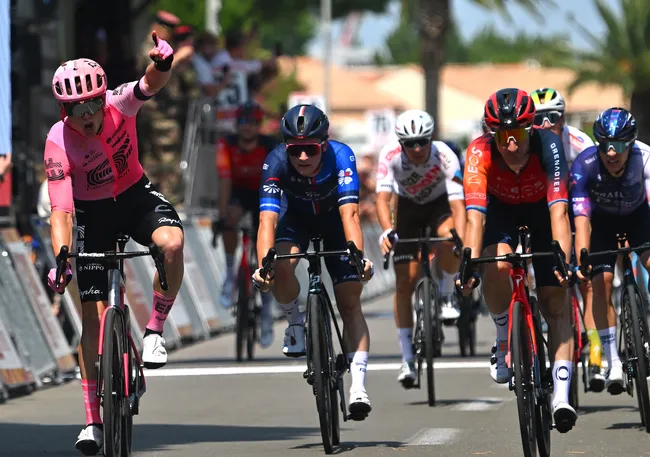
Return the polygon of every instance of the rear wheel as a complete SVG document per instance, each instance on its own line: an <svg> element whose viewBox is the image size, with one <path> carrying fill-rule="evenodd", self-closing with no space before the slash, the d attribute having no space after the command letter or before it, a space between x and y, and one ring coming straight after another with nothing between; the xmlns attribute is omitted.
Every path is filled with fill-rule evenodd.
<svg viewBox="0 0 650 457"><path fill-rule="evenodd" d="M525 457L532 457L536 455L535 399L534 395L532 357L530 349L532 343L530 334L523 315L521 303L517 302L513 305L512 320L512 333L511 337L512 365L514 369L515 386L521 438Z"/></svg>
<svg viewBox="0 0 650 457"><path fill-rule="evenodd" d="M119 457L123 448L124 430L123 411L124 395L123 340L124 342L122 319L115 309L108 308L105 318L105 324L102 359L103 395L103 420L104 442L104 456L109 457Z"/></svg>
<svg viewBox="0 0 650 457"><path fill-rule="evenodd" d="M423 329L424 333L424 348L426 364L427 392L429 406L435 406L434 363L434 318L433 314L435 306L432 301L431 286L429 278L424 278L420 284L416 295L423 305L423 309L424 313L423 317L424 321Z"/></svg>
<svg viewBox="0 0 650 457"><path fill-rule="evenodd" d="M645 309L641 307L643 303L636 287L632 286L628 286L624 299L623 307L628 306L628 330L633 344L631 348L634 361L635 376L634 374L637 397L642 423L645 427L647 432L650 433L650 401L647 382L648 372L648 347L649 339L647 321L645 314Z"/></svg>
<svg viewBox="0 0 650 457"><path fill-rule="evenodd" d="M459 299L461 304L460 311L460 316L457 323L459 334L459 339L460 353L462 357L467 357L468 355L475 356L476 334L474 303L472 297L463 297L459 295Z"/></svg>
<svg viewBox="0 0 650 457"><path fill-rule="evenodd" d="M238 296L236 312L236 359L239 363L243 360L245 347L248 339L248 319L249 295L246 283L245 273L241 267L238 276Z"/></svg>

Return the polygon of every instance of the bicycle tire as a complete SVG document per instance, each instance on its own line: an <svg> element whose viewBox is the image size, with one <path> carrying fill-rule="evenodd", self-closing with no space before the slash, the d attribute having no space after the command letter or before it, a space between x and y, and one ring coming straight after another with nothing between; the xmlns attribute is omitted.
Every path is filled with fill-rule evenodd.
<svg viewBox="0 0 650 457"><path fill-rule="evenodd" d="M581 331L579 317L579 312L577 308L578 304L576 298L572 297L572 325L574 341L574 349L572 359L572 374L569 395L569 403L577 413L579 409L578 374L578 369L580 360L581 350L580 352Z"/></svg>
<svg viewBox="0 0 650 457"><path fill-rule="evenodd" d="M553 421L551 403L551 397L547 394L536 402L535 409L536 436L538 449L541 457L549 457L551 453L551 434ZM551 370L546 365L546 347L542 330L538 303L536 297L532 296L529 300L530 307L533 314L533 323L536 335L537 355L537 364L539 368L539 381L544 391L547 392L547 385L552 385L553 383Z"/></svg>
<svg viewBox="0 0 650 457"><path fill-rule="evenodd" d="M460 357L475 356L476 352L475 343L476 345L476 331L474 311L473 309L474 303L471 297L464 297L459 295L459 299L461 304L460 311L460 315L458 319L457 324L459 336Z"/></svg>
<svg viewBox="0 0 650 457"><path fill-rule="evenodd" d="M343 389L343 381L340 377L336 388L332 388L331 398L332 424L332 433L331 435L332 445L340 445L340 418L338 413L340 406L338 397L339 389L342 391Z"/></svg>
<svg viewBox="0 0 650 457"><path fill-rule="evenodd" d="M123 331L122 318L114 308L108 308L105 316L103 350L101 366L102 366L103 392L103 411L104 453L105 457L121 457L123 424L122 409L124 398L123 388L124 384L122 360L124 335Z"/></svg>
<svg viewBox="0 0 650 457"><path fill-rule="evenodd" d="M124 400L130 403L126 409L127 413L123 418L122 423L121 457L128 457L131 455L132 445L133 412L131 408L131 397L133 397L135 402L137 399L137 395L135 377L136 377L137 365L133 351L130 345L127 346L129 366L127 371L129 374L129 398Z"/></svg>
<svg viewBox="0 0 650 457"><path fill-rule="evenodd" d="M525 457L534 457L536 453L536 436L535 403L532 379L532 358L530 352L530 341L531 337L522 312L522 303L516 302L513 307L512 316L512 332L511 339L512 365L514 370L515 386L520 431L523 449Z"/></svg>
<svg viewBox="0 0 650 457"><path fill-rule="evenodd" d="M309 298L309 333L311 353L311 359L314 376L314 390L319 418L321 434L324 450L327 455L333 453L332 432L332 403L331 398L332 388L330 380L330 366L327 351L326 325L324 317L325 305L321 296L317 294L312 294Z"/></svg>
<svg viewBox="0 0 650 457"><path fill-rule="evenodd" d="M648 375L647 352L645 351L644 336L647 343L648 341L647 325L642 320L642 316L646 316L644 312L640 312L641 301L638 299L640 294L635 286L628 285L624 299L624 306L626 297L630 320L629 324L631 332L633 357L636 361L634 381L636 389L638 402L642 423L645 426L646 432L650 433L650 396L648 390L647 379Z"/></svg>
<svg viewBox="0 0 650 457"><path fill-rule="evenodd" d="M248 292L246 288L245 272L240 268L238 275L238 295L236 313L236 321L235 325L236 329L236 359L238 362L242 362L244 357L244 346L247 340L248 328L248 313L249 301Z"/></svg>
<svg viewBox="0 0 650 457"><path fill-rule="evenodd" d="M255 344L258 338L259 318L259 311L255 302L256 300L256 294L254 290L249 301L247 333L246 332L247 342L247 356L249 361L254 360L255 350Z"/></svg>
<svg viewBox="0 0 650 457"><path fill-rule="evenodd" d="M415 295L420 299L423 305L423 317L424 343L426 367L427 391L428 406L435 406L434 361L434 322L433 312L434 304L432 299L430 279L425 276L418 286L419 293Z"/></svg>

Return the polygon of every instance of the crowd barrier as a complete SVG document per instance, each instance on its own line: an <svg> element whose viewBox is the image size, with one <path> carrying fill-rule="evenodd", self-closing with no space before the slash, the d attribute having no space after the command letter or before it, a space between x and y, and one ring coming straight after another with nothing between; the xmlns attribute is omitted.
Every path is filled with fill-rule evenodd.
<svg viewBox="0 0 650 457"><path fill-rule="evenodd" d="M0 299L0 404L8 395L29 393L45 384L57 384L78 376L77 349L81 334L81 305L75 274L61 299L61 305L56 314L47 292L46 279L39 274L31 258L29 248L20 238L15 229L1 229L0 234ZM182 214L185 236L184 256L185 264L184 280L176 302L165 324L164 333L168 350L172 351L185 345L233 330L235 321L230 311L220 304L220 289L225 277L225 257L221 240L216 249L212 248L211 218L206 216L189 216ZM150 257L139 257L125 262L126 289L125 300L131 311L131 330L139 348L152 308L152 283L156 269ZM377 242L381 229L375 225L363 225L365 255L375 263L375 276L364 288L362 299L367 300L393 289L394 271L382 269L382 258ZM48 222L36 216L32 220L34 236L40 247L37 252L43 262L47 271L55 265L55 256L51 249L50 230ZM303 301L306 301L308 276L307 262L303 260L297 270ZM127 245L127 250L147 249L131 240ZM283 314L279 306L274 306L274 318L280 318ZM328 274L322 277L331 291L331 281Z"/></svg>

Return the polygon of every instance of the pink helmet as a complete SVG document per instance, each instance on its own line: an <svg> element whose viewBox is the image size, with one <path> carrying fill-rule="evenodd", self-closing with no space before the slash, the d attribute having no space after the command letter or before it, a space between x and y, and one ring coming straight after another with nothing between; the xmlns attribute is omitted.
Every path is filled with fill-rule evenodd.
<svg viewBox="0 0 650 457"><path fill-rule="evenodd" d="M105 94L107 87L106 76L104 71L100 65L91 59L83 58L74 60L70 60L62 64L56 71L53 78L52 85L53 94L58 101L63 103L74 102L97 97Z"/></svg>

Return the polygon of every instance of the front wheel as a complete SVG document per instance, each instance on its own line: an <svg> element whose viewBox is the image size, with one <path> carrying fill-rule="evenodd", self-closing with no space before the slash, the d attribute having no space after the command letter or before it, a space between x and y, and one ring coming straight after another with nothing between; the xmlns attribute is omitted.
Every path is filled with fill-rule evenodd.
<svg viewBox="0 0 650 457"><path fill-rule="evenodd" d="M432 300L431 286L429 278L424 278L417 289L416 295L416 299L422 303L424 311L423 319L424 341L424 345L426 365L427 391L428 401L428 406L435 406L434 364L434 324L434 319L437 320L437 316L434 318L433 314L435 309L435 305Z"/></svg>
<svg viewBox="0 0 650 457"><path fill-rule="evenodd" d="M634 368L634 383L636 387L637 397L642 423L645 427L647 432L650 433L650 401L647 382L648 374L648 347L649 339L647 321L645 315L645 310L641 308L643 302L640 299L640 295L635 286L628 286L627 290L625 294L623 306L627 308L627 315L626 324L632 344L632 356L635 361L633 364Z"/></svg>
<svg viewBox="0 0 650 457"><path fill-rule="evenodd" d="M246 281L246 273L241 267L238 276L238 298L236 306L236 360L239 362L243 361L245 348L247 345L249 329L249 316L250 296Z"/></svg>
<svg viewBox="0 0 650 457"><path fill-rule="evenodd" d="M108 308L105 317L104 329L103 352L101 361L103 386L103 419L104 441L104 456L109 457L121 457L121 452L123 448L124 430L123 412L124 392L124 371L122 354L124 353L123 343L124 339L122 322L122 318L114 308Z"/></svg>
<svg viewBox="0 0 650 457"><path fill-rule="evenodd" d="M511 337L512 365L514 370L515 386L521 438L525 457L534 457L536 453L535 399L533 379L533 369L531 349L532 343L531 336L522 311L522 304L518 302L513 305L512 317L512 332Z"/></svg>

